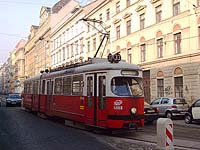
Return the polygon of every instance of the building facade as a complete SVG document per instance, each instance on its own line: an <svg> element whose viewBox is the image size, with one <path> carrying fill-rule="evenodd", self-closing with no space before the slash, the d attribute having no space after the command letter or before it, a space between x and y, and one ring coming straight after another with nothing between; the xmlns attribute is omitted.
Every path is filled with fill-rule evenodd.
<svg viewBox="0 0 200 150"><path fill-rule="evenodd" d="M119 52L123 56L121 57L130 63L138 64L143 68L145 100L149 102L153 99L160 96L181 97L185 98L190 103L198 97L198 89L200 89L199 64L199 21L199 1L194 0L189 2L186 0L181 1L179 0L144 0L140 1L134 0L114 0L92 11L96 11L89 17L103 19L101 20L107 24L107 30L110 34L110 40L106 48L108 52L114 53ZM88 51L90 49L88 45Z"/></svg>
<svg viewBox="0 0 200 150"><path fill-rule="evenodd" d="M29 34L27 42L25 46L25 74L26 78L29 78L35 76L37 73L35 69L35 62L37 58L37 53L35 53L35 51L36 47L35 49L36 34L39 27L34 25L32 25L30 29L30 34Z"/></svg>
<svg viewBox="0 0 200 150"><path fill-rule="evenodd" d="M87 23L82 20L91 10L92 9L98 6L101 2L101 1L90 2L90 3L84 6L81 6L78 2L73 0L69 0L68 2L63 4L61 9L55 9L55 8L58 4L53 7L52 10L56 10L52 12L51 19L51 39L52 43L51 52L51 67L54 68L85 61L86 60L88 60L88 55L85 50L86 48L86 44L85 42L86 38L86 33Z"/></svg>
<svg viewBox="0 0 200 150"><path fill-rule="evenodd" d="M86 60L90 57L94 57L98 49L97 57L106 57L110 53L116 53L120 52L122 58L128 62L140 65L143 70L144 82L145 100L148 102L155 98L163 96L176 97L183 97L190 103L197 99L200 87L200 16L200 0L107 0L98 0L82 7L77 1L71 0L61 0L53 6L50 13L50 8L42 8L40 14L40 26L32 26L30 35L27 43L25 47L25 75L29 77L37 75L41 69L60 67L64 65ZM100 42L102 46L99 48Z"/></svg>
<svg viewBox="0 0 200 150"><path fill-rule="evenodd" d="M36 75L40 74L40 71L47 69L49 69L50 65L50 33L51 35L50 20L51 8L43 6L40 11L40 21L39 26L35 35L35 40L34 45L35 43L34 56L34 75Z"/></svg>
<svg viewBox="0 0 200 150"><path fill-rule="evenodd" d="M14 91L11 91L15 93L20 93L22 92L24 87L24 83L23 83L26 78L25 73L25 47L26 41L22 39L21 39L16 46L14 52L13 52L15 56L13 62L14 60L14 72L13 77L14 81L13 79L14 85Z"/></svg>

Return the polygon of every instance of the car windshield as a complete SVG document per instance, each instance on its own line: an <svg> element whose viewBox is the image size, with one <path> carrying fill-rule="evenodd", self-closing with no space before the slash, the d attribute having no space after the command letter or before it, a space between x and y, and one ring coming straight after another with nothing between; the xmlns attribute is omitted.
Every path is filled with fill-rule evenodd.
<svg viewBox="0 0 200 150"><path fill-rule="evenodd" d="M142 80L140 78L126 77L114 77L111 81L111 89L114 94L121 96L142 96L143 94L142 84Z"/></svg>
<svg viewBox="0 0 200 150"><path fill-rule="evenodd" d="M175 104L187 104L185 100L186 99L174 99L173 102Z"/></svg>
<svg viewBox="0 0 200 150"><path fill-rule="evenodd" d="M21 98L19 95L15 94L11 94L10 96L9 94L9 98L15 98L13 99Z"/></svg>

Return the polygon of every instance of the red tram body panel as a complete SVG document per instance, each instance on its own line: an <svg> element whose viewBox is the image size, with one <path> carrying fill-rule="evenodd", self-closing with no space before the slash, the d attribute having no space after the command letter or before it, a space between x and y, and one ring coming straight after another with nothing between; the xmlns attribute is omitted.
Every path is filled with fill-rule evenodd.
<svg viewBox="0 0 200 150"><path fill-rule="evenodd" d="M144 125L144 96L142 84L142 71L137 65L129 64L124 62L114 63L107 62L105 59L95 59L90 63L73 68L67 68L60 71L56 71L48 73L45 73L39 76L25 80L24 84L23 107L32 111L47 115L48 116L57 116L72 121L81 123L85 125L107 129L127 129L140 127Z"/></svg>

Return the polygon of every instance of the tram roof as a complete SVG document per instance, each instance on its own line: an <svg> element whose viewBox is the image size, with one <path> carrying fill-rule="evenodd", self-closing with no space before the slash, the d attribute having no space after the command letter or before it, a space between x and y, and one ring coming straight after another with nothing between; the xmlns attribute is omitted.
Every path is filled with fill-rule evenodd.
<svg viewBox="0 0 200 150"><path fill-rule="evenodd" d="M94 58L90 61L92 62L81 66L65 69L58 71L56 71L45 74L42 75L42 78L46 78L54 76L61 76L67 74L72 74L88 72L93 72L105 70L141 70L141 69L138 65L134 64L130 64L125 62L126 61L121 61L117 63L111 63L106 60L108 59L100 58ZM30 79L31 80L36 80L40 78L40 76L37 76Z"/></svg>

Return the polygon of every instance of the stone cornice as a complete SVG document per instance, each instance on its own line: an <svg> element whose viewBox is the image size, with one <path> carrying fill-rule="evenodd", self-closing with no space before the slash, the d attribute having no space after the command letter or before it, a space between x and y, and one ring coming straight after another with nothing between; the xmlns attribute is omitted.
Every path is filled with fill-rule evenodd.
<svg viewBox="0 0 200 150"><path fill-rule="evenodd" d="M146 5L139 5L136 9L135 11L138 13L146 8Z"/></svg>
<svg viewBox="0 0 200 150"><path fill-rule="evenodd" d="M120 19L115 19L113 22L113 24L116 24L120 22L122 20Z"/></svg>
<svg viewBox="0 0 200 150"><path fill-rule="evenodd" d="M123 19L125 19L131 16L133 14L131 13L125 13L125 16L124 14Z"/></svg>
<svg viewBox="0 0 200 150"><path fill-rule="evenodd" d="M151 0L151 2L150 0L151 4L153 4L159 1L162 1L160 0Z"/></svg>

